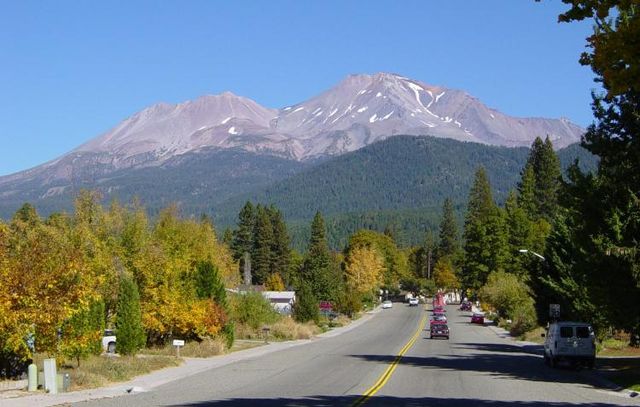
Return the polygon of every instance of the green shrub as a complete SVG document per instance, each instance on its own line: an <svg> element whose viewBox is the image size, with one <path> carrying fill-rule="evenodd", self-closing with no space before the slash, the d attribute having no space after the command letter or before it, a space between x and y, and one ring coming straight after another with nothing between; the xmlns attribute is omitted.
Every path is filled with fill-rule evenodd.
<svg viewBox="0 0 640 407"><path fill-rule="evenodd" d="M534 302L531 296L528 286L516 275L501 271L490 273L486 284L481 288L479 293L481 301L487 304L497 312L499 318L512 320L509 329L513 335L520 335L536 326L536 316Z"/></svg>
<svg viewBox="0 0 640 407"><path fill-rule="evenodd" d="M536 313L533 301L529 297L529 300L516 305L514 309L510 311L511 315L510 315L512 322L510 328L510 333L515 336L519 336L532 329L536 326L537 320Z"/></svg>
<svg viewBox="0 0 640 407"><path fill-rule="evenodd" d="M296 302L293 307L293 315L295 320L302 323L310 321L318 322L319 318L319 311L318 302L311 289L307 284L302 284L300 290L298 290Z"/></svg>
<svg viewBox="0 0 640 407"><path fill-rule="evenodd" d="M243 294L234 296L230 298L230 311L233 320L241 324L247 325L254 329L257 329L266 324L271 324L275 322L279 319L279 314L274 310L269 301L262 296L259 292L250 292Z"/></svg>

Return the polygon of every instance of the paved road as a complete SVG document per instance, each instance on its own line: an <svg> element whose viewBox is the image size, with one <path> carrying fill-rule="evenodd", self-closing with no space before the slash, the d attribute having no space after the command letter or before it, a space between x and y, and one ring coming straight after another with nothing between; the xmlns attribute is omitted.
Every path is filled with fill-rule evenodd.
<svg viewBox="0 0 640 407"><path fill-rule="evenodd" d="M369 321L357 328L338 336L317 340L308 344L246 360L212 370L159 387L149 392L110 399L79 403L80 406L317 406L352 405L375 384L418 329L420 333L412 347L407 351L384 386L361 405L368 406L500 406L639 405L637 401L597 387L590 372L578 372L568 369L553 370L543 365L541 357L524 352L510 340L501 338L489 327L470 325L467 318L452 306L448 307L451 332L451 340L428 339L428 332L418 327L426 312L424 308L395 304L391 310L383 310Z"/></svg>

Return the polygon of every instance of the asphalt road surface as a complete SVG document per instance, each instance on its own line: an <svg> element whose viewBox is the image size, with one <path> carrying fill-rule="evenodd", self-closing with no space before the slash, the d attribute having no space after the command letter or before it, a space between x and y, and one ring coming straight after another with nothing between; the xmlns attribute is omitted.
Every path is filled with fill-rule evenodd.
<svg viewBox="0 0 640 407"><path fill-rule="evenodd" d="M638 405L638 401L598 386L597 376L588 371L578 371L568 368L552 369L544 365L541 357L499 336L489 327L469 324L468 313L459 312L455 306L447 306L451 340L431 339L422 321L428 313L423 306L411 307L396 302L392 309L382 310L370 320L358 327L339 336L314 340L308 344L268 354L211 370L158 387L149 392L81 403L77 406L365 406L525 406L529 407L591 405L595 406Z"/></svg>

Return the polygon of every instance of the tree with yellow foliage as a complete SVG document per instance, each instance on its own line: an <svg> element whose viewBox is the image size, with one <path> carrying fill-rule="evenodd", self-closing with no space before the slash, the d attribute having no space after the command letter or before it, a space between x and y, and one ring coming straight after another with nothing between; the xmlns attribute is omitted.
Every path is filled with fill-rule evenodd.
<svg viewBox="0 0 640 407"><path fill-rule="evenodd" d="M363 294L370 292L378 288L382 282L382 277L385 269L383 257L379 255L375 249L364 246L355 247L349 252L345 272L347 287L356 293Z"/></svg>
<svg viewBox="0 0 640 407"><path fill-rule="evenodd" d="M453 266L451 260L446 256L439 259L436 264L434 268L434 281L437 288L454 290L460 288L460 283L454 272Z"/></svg>

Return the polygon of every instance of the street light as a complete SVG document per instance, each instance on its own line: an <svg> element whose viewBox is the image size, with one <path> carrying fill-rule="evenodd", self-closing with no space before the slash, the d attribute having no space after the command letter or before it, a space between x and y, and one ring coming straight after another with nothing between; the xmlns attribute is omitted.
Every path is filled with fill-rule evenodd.
<svg viewBox="0 0 640 407"><path fill-rule="evenodd" d="M519 249L519 252L522 253L530 253L536 256L544 261L547 260L543 256L533 251L526 249Z"/></svg>

